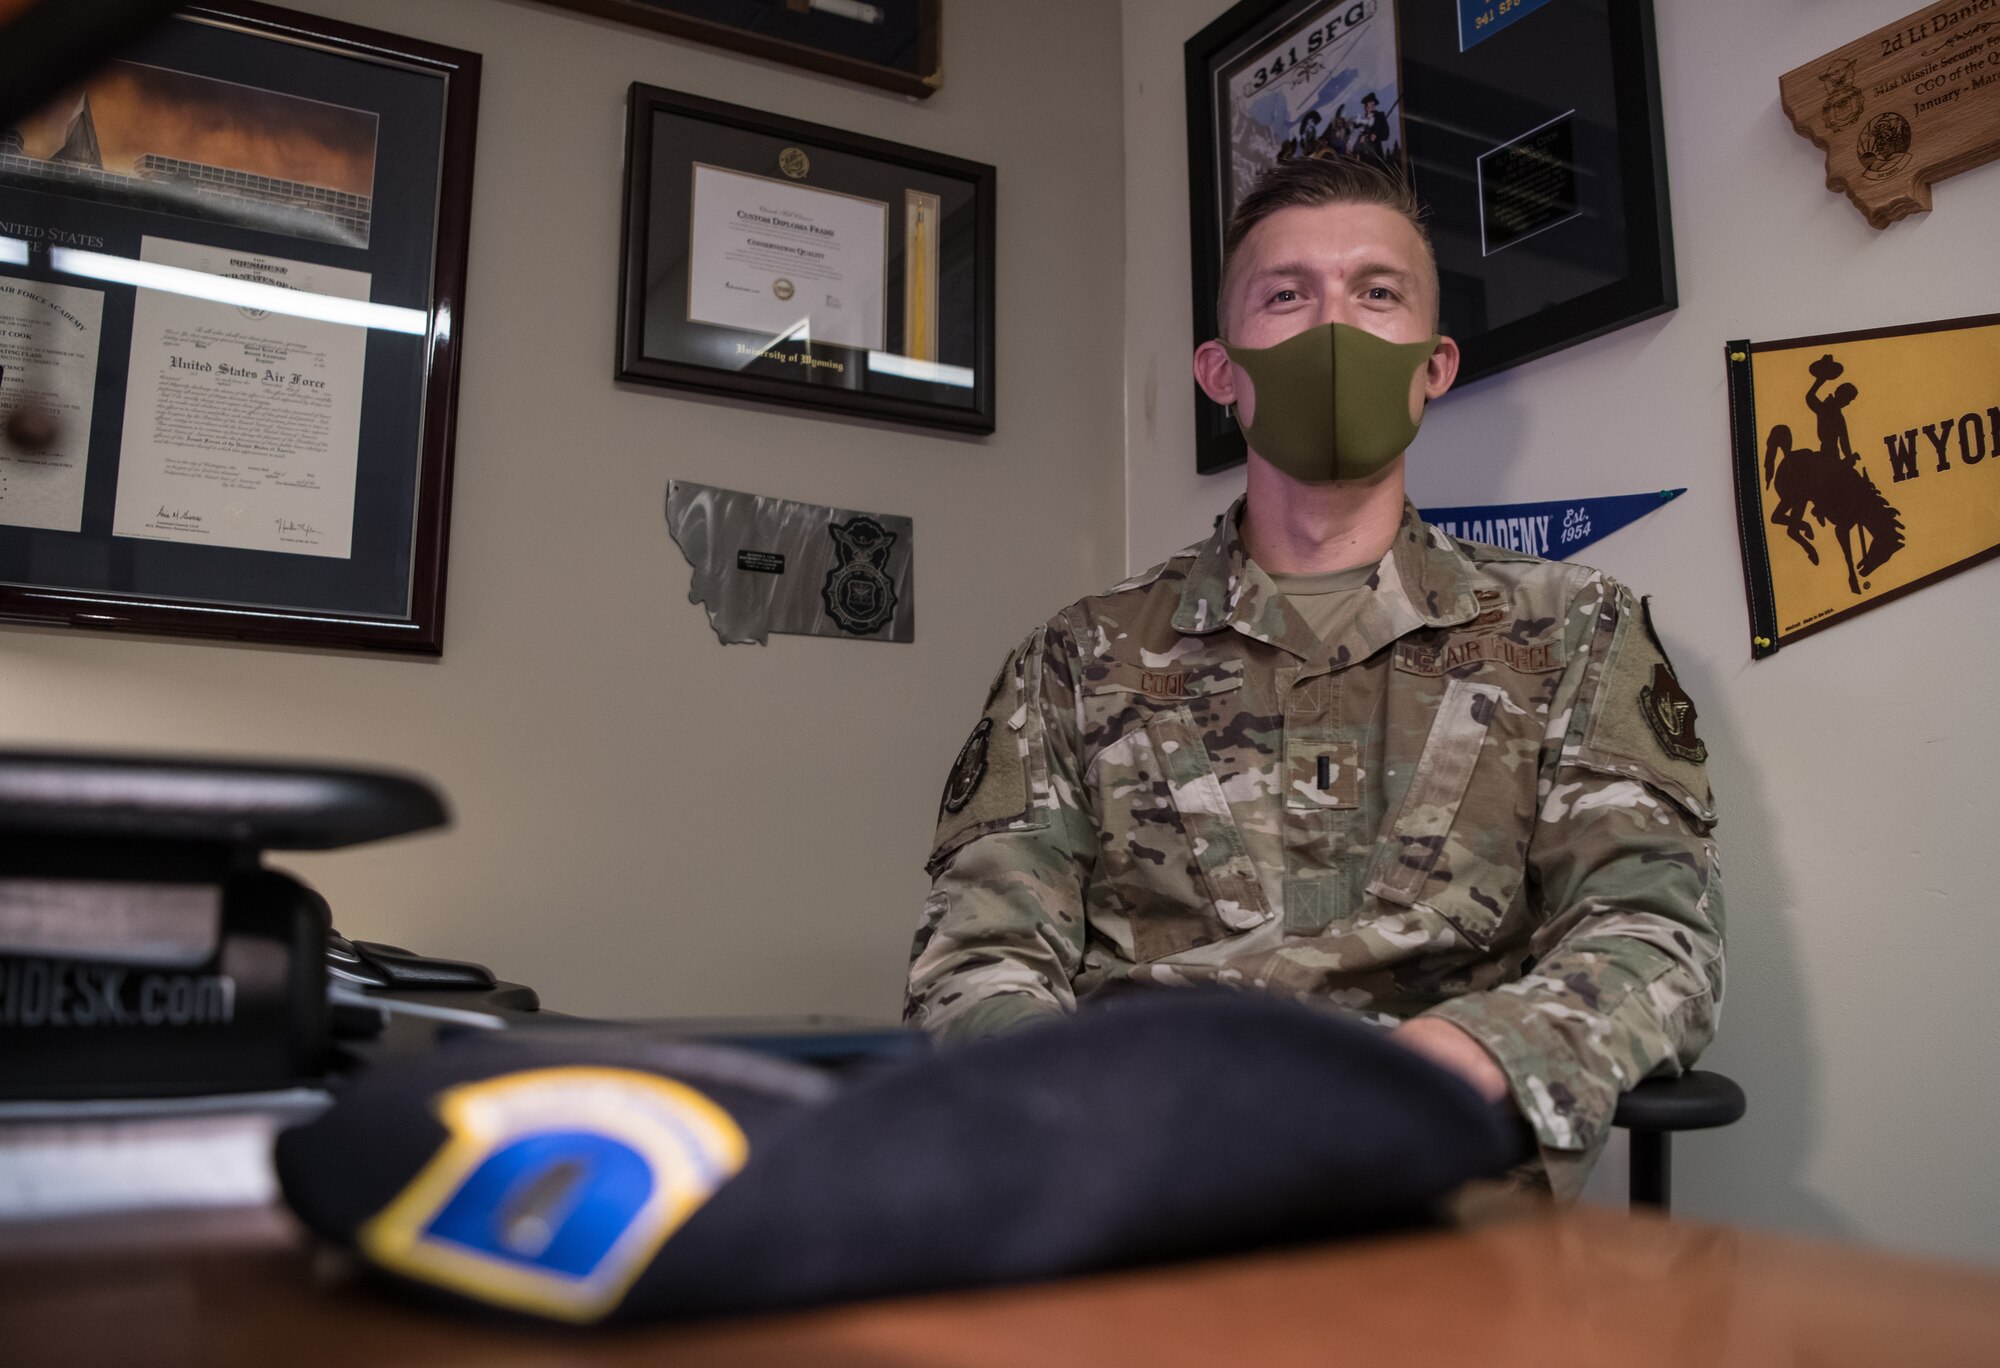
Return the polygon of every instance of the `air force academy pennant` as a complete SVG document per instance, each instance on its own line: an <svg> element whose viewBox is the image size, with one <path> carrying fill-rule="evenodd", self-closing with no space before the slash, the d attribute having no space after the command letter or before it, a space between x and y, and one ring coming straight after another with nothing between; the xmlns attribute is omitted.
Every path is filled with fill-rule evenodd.
<svg viewBox="0 0 2000 1368"><path fill-rule="evenodd" d="M1454 537L1481 542L1555 560L1565 559L1600 539L1650 513L1685 492L1684 487L1651 493L1616 496L1585 500L1563 500L1515 504L1463 506L1419 510L1426 521Z"/></svg>

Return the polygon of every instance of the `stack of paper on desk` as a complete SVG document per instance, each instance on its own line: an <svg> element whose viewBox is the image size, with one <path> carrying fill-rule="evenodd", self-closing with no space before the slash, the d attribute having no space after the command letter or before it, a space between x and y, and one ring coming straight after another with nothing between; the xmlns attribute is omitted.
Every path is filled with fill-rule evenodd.
<svg viewBox="0 0 2000 1368"><path fill-rule="evenodd" d="M96 1212L268 1204L278 1195L270 1155L276 1131L317 1114L331 1101L322 1090L301 1088L267 1093L155 1099L0 1103L0 1222L43 1219Z"/></svg>

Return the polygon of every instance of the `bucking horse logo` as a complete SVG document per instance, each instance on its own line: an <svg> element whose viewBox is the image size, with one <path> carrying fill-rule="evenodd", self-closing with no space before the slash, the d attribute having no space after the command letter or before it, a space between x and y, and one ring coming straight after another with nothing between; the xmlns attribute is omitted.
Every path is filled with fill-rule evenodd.
<svg viewBox="0 0 2000 1368"><path fill-rule="evenodd" d="M1900 512L1889 503L1862 466L1851 445L1845 411L1859 395L1853 383L1842 383L1830 394L1822 394L1823 387L1843 375L1844 367L1828 352L1809 366L1813 381L1805 400L1816 416L1819 447L1796 447L1790 426L1774 425L1767 438L1763 468L1765 484L1774 490L1778 501L1769 521L1783 528L1816 567L1821 562L1812 525L1831 526L1845 560L1849 589L1858 596L1868 587L1867 578L1904 547L1906 541Z"/></svg>

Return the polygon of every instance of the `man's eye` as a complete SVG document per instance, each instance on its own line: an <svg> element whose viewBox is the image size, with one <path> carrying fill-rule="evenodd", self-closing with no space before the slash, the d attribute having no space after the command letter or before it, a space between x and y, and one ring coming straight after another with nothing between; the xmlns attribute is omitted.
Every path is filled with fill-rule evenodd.
<svg viewBox="0 0 2000 1368"><path fill-rule="evenodd" d="M1299 298L1296 290L1289 288L1283 288L1273 293L1269 302L1274 303L1285 303L1294 302Z"/></svg>
<svg viewBox="0 0 2000 1368"><path fill-rule="evenodd" d="M1392 302L1399 298L1390 287L1378 286L1370 287L1366 292L1366 297L1372 301L1383 301Z"/></svg>

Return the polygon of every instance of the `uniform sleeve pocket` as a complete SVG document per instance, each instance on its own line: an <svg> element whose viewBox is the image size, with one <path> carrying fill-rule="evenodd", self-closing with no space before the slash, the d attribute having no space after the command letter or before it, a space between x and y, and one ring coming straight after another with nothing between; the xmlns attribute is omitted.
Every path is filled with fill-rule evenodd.
<svg viewBox="0 0 2000 1368"><path fill-rule="evenodd" d="M1523 824L1531 814L1479 812L1479 822L1459 823L1466 808L1480 764L1499 764L1487 739L1504 692L1500 687L1456 678L1446 689L1397 816L1378 843L1368 872L1367 893L1384 901L1441 917L1477 945L1487 946L1522 883L1524 864ZM1520 786L1508 783L1493 790L1510 791Z"/></svg>

